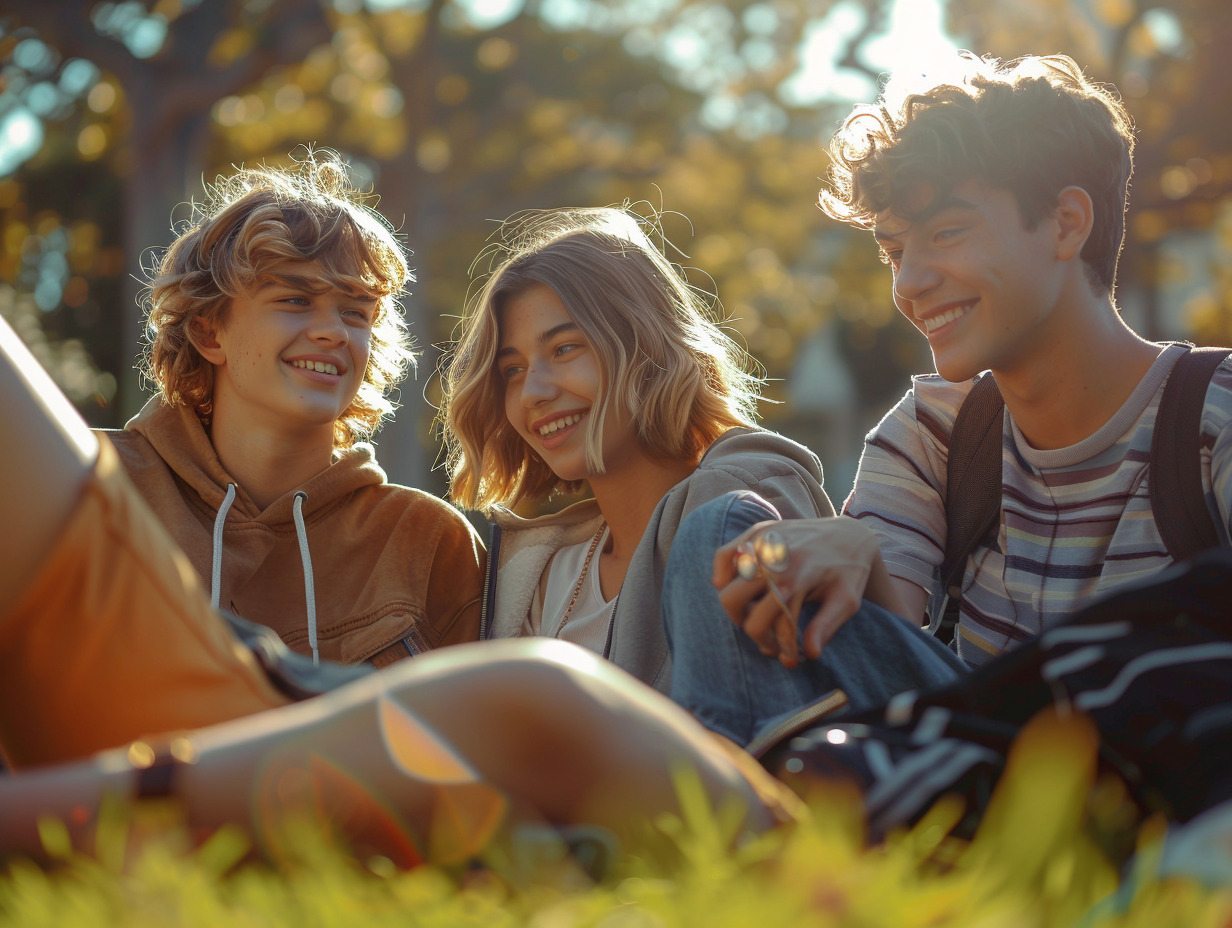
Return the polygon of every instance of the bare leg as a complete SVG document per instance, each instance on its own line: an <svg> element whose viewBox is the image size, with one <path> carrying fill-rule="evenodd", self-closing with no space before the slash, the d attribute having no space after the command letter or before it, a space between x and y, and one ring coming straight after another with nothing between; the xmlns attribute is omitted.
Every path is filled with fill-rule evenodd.
<svg viewBox="0 0 1232 928"><path fill-rule="evenodd" d="M69 516L99 450L96 438L4 319L0 317L0 435L7 437L9 451L0 458L0 490L7 522L0 534L0 611L14 604L52 547Z"/></svg>
<svg viewBox="0 0 1232 928"><path fill-rule="evenodd" d="M0 536L0 753L14 767L77 759L150 733L206 726L285 704L250 655L240 646L212 609L198 577L128 481L112 449L97 440L6 324L0 319L0 433L9 439L9 452L0 459L0 510L6 518Z"/></svg>
<svg viewBox="0 0 1232 928"><path fill-rule="evenodd" d="M246 825L259 842L273 842L281 813L305 805L321 809L350 839L392 856L408 841L424 857L447 860L464 858L522 814L556 823L597 824L626 840L636 840L659 814L680 811L674 774L690 771L714 804L738 803L748 828L763 829L772 821L750 784L708 733L674 704L592 653L562 642L536 639L461 645L423 655L306 703L194 732L186 737L196 761L176 767L175 793L184 800L192 825L211 827L230 821ZM36 839L27 811L32 805L71 820L77 807L95 809L104 784L131 796L136 776L123 755L113 752L86 764L21 775L0 783L0 833L28 848Z"/></svg>

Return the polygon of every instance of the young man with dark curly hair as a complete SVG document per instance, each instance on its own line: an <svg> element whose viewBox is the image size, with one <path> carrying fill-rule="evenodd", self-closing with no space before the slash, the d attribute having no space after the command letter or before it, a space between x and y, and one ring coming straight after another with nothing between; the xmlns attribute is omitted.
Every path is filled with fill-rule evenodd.
<svg viewBox="0 0 1232 928"><path fill-rule="evenodd" d="M887 660L941 661L957 675L1064 620L1100 595L1172 564L1149 493L1151 448L1162 391L1185 347L1151 343L1127 326L1113 297L1135 144L1130 118L1112 88L1092 82L1067 56L1029 57L1005 63L966 54L947 81L891 80L875 106L858 105L832 140L830 183L820 200L828 215L872 232L893 277L894 305L928 340L938 372L915 378L909 392L869 434L854 487L841 517L776 523L724 528L716 555L679 574L681 604L695 603L712 580L730 624L693 607L667 611L683 656L718 623L737 630L727 649L744 682L735 697L712 655L678 699L736 740L747 740L768 718L838 684L857 706L881 702L886 694L842 675L857 664L874 680ZM1005 403L993 426L1000 439L1000 520L967 557L960 578L946 585L941 573L949 532L946 501L952 430L962 402L988 370ZM1205 505L1221 545L1228 546L1232 516L1232 362L1223 361L1206 387L1198 439ZM740 576L734 554L773 529L779 570ZM947 594L960 601L952 649L917 628L940 619Z"/></svg>

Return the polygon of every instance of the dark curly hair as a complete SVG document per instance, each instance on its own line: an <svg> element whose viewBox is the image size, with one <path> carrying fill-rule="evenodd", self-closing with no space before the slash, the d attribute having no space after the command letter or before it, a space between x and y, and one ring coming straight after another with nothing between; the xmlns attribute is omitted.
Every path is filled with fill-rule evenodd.
<svg viewBox="0 0 1232 928"><path fill-rule="evenodd" d="M1004 63L965 52L958 57L960 71L952 80L923 86L897 77L888 83L877 105L857 105L830 142L829 189L822 189L819 203L829 216L863 228L871 228L876 214L886 210L908 220L929 204L919 204L919 190L929 190L933 198L945 197L954 186L974 176L1014 195L1026 229L1032 229L1057 206L1059 192L1069 186L1082 187L1094 203L1094 225L1081 255L1093 286L1111 293L1123 237L1134 141L1131 119L1112 88L1091 81L1067 55L1027 57Z"/></svg>

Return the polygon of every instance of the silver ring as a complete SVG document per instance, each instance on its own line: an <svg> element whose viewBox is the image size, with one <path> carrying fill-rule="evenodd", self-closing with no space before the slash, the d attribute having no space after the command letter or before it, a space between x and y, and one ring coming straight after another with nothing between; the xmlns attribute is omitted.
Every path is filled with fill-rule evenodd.
<svg viewBox="0 0 1232 928"><path fill-rule="evenodd" d="M740 578L746 581L752 580L757 576L759 569L758 559L752 545L746 542L738 546L735 557L735 567Z"/></svg>
<svg viewBox="0 0 1232 928"><path fill-rule="evenodd" d="M788 544L780 533L775 530L767 530L756 537L754 541L754 548L757 559L761 565L771 572L778 573L785 571L789 565L790 551Z"/></svg>

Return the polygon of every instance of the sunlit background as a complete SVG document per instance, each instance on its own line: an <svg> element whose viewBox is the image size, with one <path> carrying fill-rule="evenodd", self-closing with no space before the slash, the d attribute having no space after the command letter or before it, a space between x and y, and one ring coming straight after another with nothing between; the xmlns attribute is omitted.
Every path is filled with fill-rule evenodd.
<svg viewBox="0 0 1232 928"><path fill-rule="evenodd" d="M1097 79L1118 85L1141 134L1118 298L1129 321L1150 337L1232 343L1232 55L1232 4L1219 0L495 0L133 0L9 0L0 16L0 310L11 321L93 425L119 427L149 393L132 368L141 338L138 278L202 184L235 163L281 162L296 145L310 142L346 153L413 249L419 282L406 307L423 354L418 377L402 389L403 408L379 437L381 458L393 480L444 491L432 421L438 388L432 373L466 296L470 263L500 219L522 208L641 201L666 212L663 222L695 284L716 289L730 322L771 377L764 421L810 445L823 458L830 494L840 500L850 487L863 433L929 363L924 343L892 310L888 277L867 237L830 223L815 206L826 139L854 101L871 100L887 69L919 68L959 47L1010 58L1025 53L1069 52Z"/></svg>

